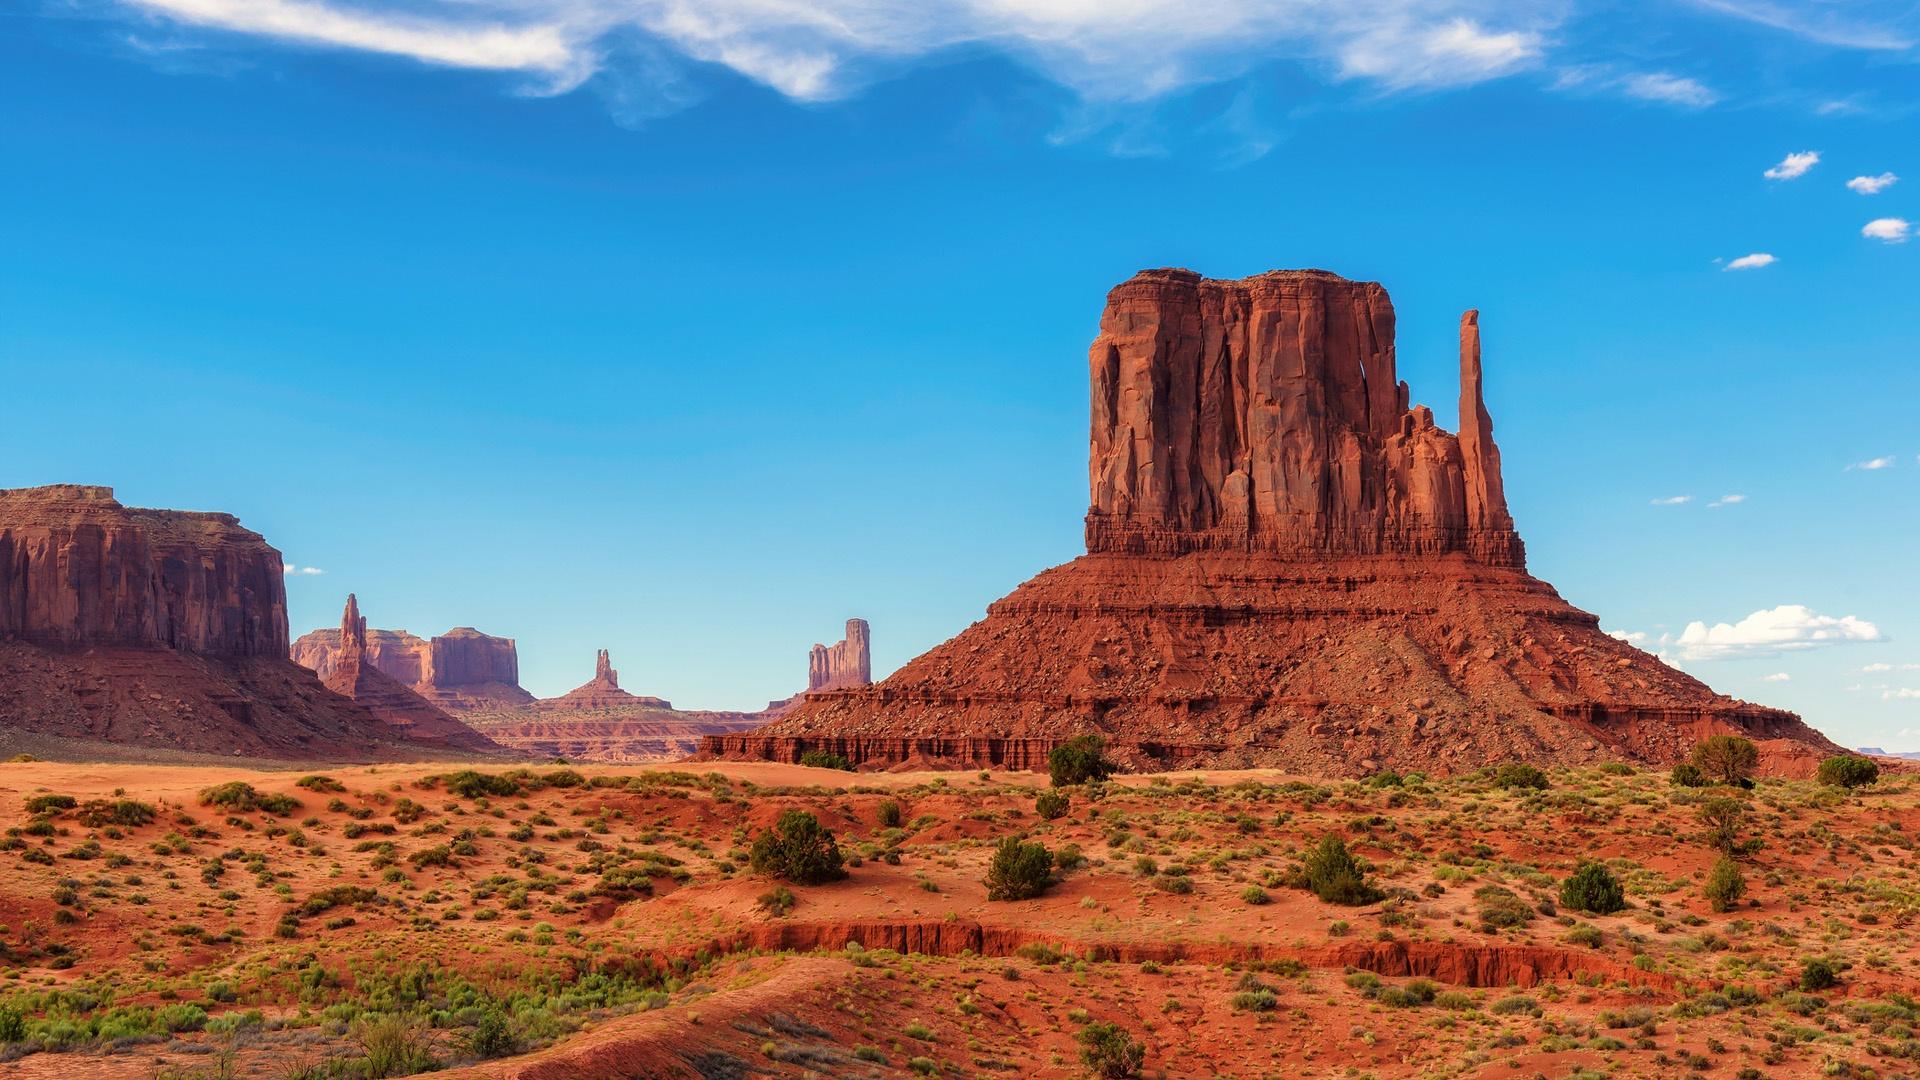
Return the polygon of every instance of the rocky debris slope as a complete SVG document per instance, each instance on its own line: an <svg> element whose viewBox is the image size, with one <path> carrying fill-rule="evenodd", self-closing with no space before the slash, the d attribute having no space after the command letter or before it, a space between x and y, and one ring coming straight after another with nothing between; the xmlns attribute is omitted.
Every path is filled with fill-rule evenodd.
<svg viewBox="0 0 1920 1080"><path fill-rule="evenodd" d="M534 702L534 696L519 685L516 641L485 634L469 627L459 627L427 640L402 630L367 629L367 658L377 668L442 709L458 710L491 709ZM292 644L293 659L326 678L343 644L340 629L326 628L304 634Z"/></svg>
<svg viewBox="0 0 1920 1080"><path fill-rule="evenodd" d="M338 650L333 653L322 681L330 690L357 703L384 722L403 731L410 739L454 749L479 750L498 749L490 740L426 700L372 662L365 616L361 616L355 595L349 594L343 611Z"/></svg>
<svg viewBox="0 0 1920 1080"><path fill-rule="evenodd" d="M1090 357L1092 394L1087 555L1041 574L991 606L985 618L874 686L813 693L763 730L705 741L707 754L793 760L810 748L881 766L921 755L980 763L1032 763L1060 741L1085 732L1105 735L1128 764L1266 765L1340 776L1392 769L1454 772L1510 759L1560 765L1609 758L1673 762L1703 735L1733 731L1764 741L1769 769L1797 774L1837 747L1789 713L1736 701L1612 637L1524 568L1524 548L1509 516L1482 385L1478 313L1460 322L1461 435L1442 431L1395 377L1394 312L1383 288L1318 271L1274 272L1239 281L1210 281L1184 270L1145 271L1112 291Z"/></svg>
<svg viewBox="0 0 1920 1080"><path fill-rule="evenodd" d="M290 662L282 556L229 514L125 508L105 486L55 485L0 491L0 727L61 738L202 753L295 759L388 760L441 752L386 725L362 707L329 691L310 671Z"/></svg>

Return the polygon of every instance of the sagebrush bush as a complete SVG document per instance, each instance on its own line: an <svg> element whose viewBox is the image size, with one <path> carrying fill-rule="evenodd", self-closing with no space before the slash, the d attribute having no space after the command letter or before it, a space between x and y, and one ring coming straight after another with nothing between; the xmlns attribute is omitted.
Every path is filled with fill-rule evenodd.
<svg viewBox="0 0 1920 1080"><path fill-rule="evenodd" d="M1626 906L1622 886L1606 866L1597 862L1584 862L1562 883L1559 893L1560 905L1569 909L1596 914L1608 914L1622 910Z"/></svg>
<svg viewBox="0 0 1920 1080"><path fill-rule="evenodd" d="M1347 905L1360 905L1372 903L1380 899L1382 894L1367 881L1364 867L1339 837L1329 834L1306 856L1302 876L1305 887L1325 902Z"/></svg>
<svg viewBox="0 0 1920 1080"><path fill-rule="evenodd" d="M756 872L802 884L818 884L846 877L844 860L832 831L825 829L812 813L799 810L784 811L773 828L762 832L754 841L750 850L750 864Z"/></svg>
<svg viewBox="0 0 1920 1080"><path fill-rule="evenodd" d="M1096 735L1081 735L1052 750L1049 755L1049 774L1051 783L1056 787L1071 786L1106 779L1114 770L1113 764L1105 758L1105 740Z"/></svg>
<svg viewBox="0 0 1920 1080"><path fill-rule="evenodd" d="M1748 787L1758 759L1757 748L1750 740L1735 735L1714 735L1701 740L1692 750L1691 763L1713 782Z"/></svg>
<svg viewBox="0 0 1920 1080"><path fill-rule="evenodd" d="M1071 801L1066 792L1055 789L1047 789L1038 793L1035 802L1036 813L1045 820L1053 820L1063 817L1069 811Z"/></svg>
<svg viewBox="0 0 1920 1080"><path fill-rule="evenodd" d="M1087 1025L1076 1037L1082 1045L1081 1056L1083 1062L1095 1076L1116 1080L1132 1077L1138 1074L1145 1060L1145 1046L1115 1024L1101 1022Z"/></svg>
<svg viewBox="0 0 1920 1080"><path fill-rule="evenodd" d="M1543 790L1549 787L1549 779L1543 771L1530 764L1518 762L1508 762L1496 767L1493 776L1493 781L1496 786L1506 789L1520 790L1524 789Z"/></svg>
<svg viewBox="0 0 1920 1080"><path fill-rule="evenodd" d="M848 758L840 754L819 750L809 750L802 754L799 762L802 766L832 769L842 771L853 771L854 767Z"/></svg>
<svg viewBox="0 0 1920 1080"><path fill-rule="evenodd" d="M1729 911L1735 902L1743 896L1746 890L1744 876L1737 863L1730 857L1723 855L1714 863L1704 886L1704 893L1714 911L1723 913Z"/></svg>
<svg viewBox="0 0 1920 1080"><path fill-rule="evenodd" d="M1051 883L1054 856L1044 845L1033 842L1024 842L1015 836L1001 839L989 863L985 879L988 900L1024 900L1041 895Z"/></svg>
<svg viewBox="0 0 1920 1080"><path fill-rule="evenodd" d="M1688 761L1674 765L1670 773L1670 782L1673 786L1694 788L1708 786L1711 782L1699 767Z"/></svg>
<svg viewBox="0 0 1920 1080"><path fill-rule="evenodd" d="M1878 764L1866 757L1855 755L1837 755L1824 760L1818 768L1817 778L1820 783L1831 786L1853 788L1876 784L1880 776Z"/></svg>

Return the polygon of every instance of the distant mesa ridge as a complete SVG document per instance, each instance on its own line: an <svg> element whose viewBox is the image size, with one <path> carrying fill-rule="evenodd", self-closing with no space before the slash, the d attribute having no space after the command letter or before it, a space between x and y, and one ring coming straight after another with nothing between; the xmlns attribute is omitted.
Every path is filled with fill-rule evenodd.
<svg viewBox="0 0 1920 1080"><path fill-rule="evenodd" d="M1509 512L1483 384L1480 314L1466 311L1459 324L1460 433L1442 431L1397 376L1394 309L1384 288L1317 270L1277 271L1231 282L1166 268L1144 271L1110 291L1090 353L1088 554L1040 574L988 608L985 618L871 686L815 689L763 729L705 739L704 755L793 761L821 749L868 767L939 761L1029 767L1072 735L1101 734L1130 766L1271 766L1324 775L1360 775L1384 768L1448 773L1514 759L1557 765L1614 759L1675 762L1703 735L1730 732L1760 739L1769 770L1803 774L1835 746L1789 713L1734 700L1620 641L1525 570L1525 550Z"/></svg>
<svg viewBox="0 0 1920 1080"><path fill-rule="evenodd" d="M313 674L290 661L283 556L230 514L125 507L103 486L60 484L0 491L0 688L0 728L35 736L222 755L353 760L416 757L445 745L386 723L362 705L330 691Z"/></svg>
<svg viewBox="0 0 1920 1080"><path fill-rule="evenodd" d="M403 630L367 629L366 653L372 665L440 708L458 711L531 703L535 697L519 685L517 646L513 639L487 635L467 626L424 640ZM329 627L304 634L292 645L293 660L327 678L342 647L342 630Z"/></svg>
<svg viewBox="0 0 1920 1080"><path fill-rule="evenodd" d="M321 680L329 689L360 704L389 725L406 730L412 738L460 749L483 750L498 749L491 741L452 716L379 667L372 659L366 618L360 612L356 595L348 594L337 636L339 644L329 658L328 670Z"/></svg>

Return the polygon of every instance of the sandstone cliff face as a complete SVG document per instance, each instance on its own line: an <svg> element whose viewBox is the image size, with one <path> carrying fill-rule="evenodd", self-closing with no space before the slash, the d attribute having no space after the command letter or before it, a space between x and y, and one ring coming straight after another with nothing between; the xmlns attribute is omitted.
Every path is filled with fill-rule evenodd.
<svg viewBox="0 0 1920 1080"><path fill-rule="evenodd" d="M871 684L870 627L864 619L849 619L846 624L845 638L832 646L814 644L810 654L808 690L813 691L862 686Z"/></svg>
<svg viewBox="0 0 1920 1080"><path fill-rule="evenodd" d="M410 687L387 673L373 662L366 619L359 611L356 596L349 593L337 635L339 647L332 655L323 682L330 690L357 703L385 723L401 730L411 739L452 748L479 750L495 749L494 744L413 691Z"/></svg>
<svg viewBox="0 0 1920 1080"><path fill-rule="evenodd" d="M405 631L369 628L366 632L366 656L375 667L441 708L463 711L532 703L534 696L518 685L517 647L515 640L487 635L469 627L460 627L426 641ZM304 634L292 645L293 660L327 678L342 647L341 630L329 627Z"/></svg>
<svg viewBox="0 0 1920 1080"><path fill-rule="evenodd" d="M228 514L126 508L114 499L110 487L54 485L39 488L0 490L0 637L53 646L100 645L153 645L214 656L284 656L288 647L282 555Z"/></svg>
<svg viewBox="0 0 1920 1080"><path fill-rule="evenodd" d="M1522 566L1525 554L1508 518L1487 413L1480 397L1475 323L1471 385L1462 379L1462 415L1473 417L1471 453L1454 436L1436 428L1427 409L1409 409L1407 385L1396 379L1393 308L1383 288L1318 271L1274 272L1239 281L1213 281L1184 270L1145 271L1112 291L1092 350L1091 505L1087 519L1088 551L1169 554L1215 548L1311 555L1432 554L1461 550L1486 563ZM1469 327L1463 322L1463 377Z"/></svg>
<svg viewBox="0 0 1920 1080"><path fill-rule="evenodd" d="M11 738L77 740L58 752L96 754L101 743L202 753L295 759L371 760L416 759L436 751L437 744L418 742L322 684L310 671L290 662L281 554L230 515L127 508L106 487L56 485L0 492L0 725Z"/></svg>
<svg viewBox="0 0 1920 1080"><path fill-rule="evenodd" d="M1104 734L1127 765L1275 766L1320 775L1361 775L1383 768L1451 773L1511 759L1557 765L1619 758L1671 763L1707 734L1742 733L1761 741L1765 769L1799 776L1836 747L1791 714L1734 700L1600 631L1597 620L1524 571L1524 551L1508 511L1482 385L1479 313L1467 312L1460 324L1461 435L1441 431L1396 378L1393 309L1382 287L1315 271L1274 272L1239 281L1209 281L1187 271L1145 271L1112 291L1091 354L1089 554L1039 575L990 607L985 618L874 686L812 692L761 730L706 739L704 753L795 760L808 749L826 749L868 766L925 758L1016 767L1037 764L1066 737Z"/></svg>

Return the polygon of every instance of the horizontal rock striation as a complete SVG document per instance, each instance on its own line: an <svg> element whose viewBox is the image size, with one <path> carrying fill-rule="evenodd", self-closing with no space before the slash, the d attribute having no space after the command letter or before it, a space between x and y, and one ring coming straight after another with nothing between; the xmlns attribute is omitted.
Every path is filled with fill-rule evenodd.
<svg viewBox="0 0 1920 1080"><path fill-rule="evenodd" d="M1791 714L1731 699L1601 631L1596 620L1529 575L1507 503L1484 393L1478 312L1460 320L1460 435L1441 431L1396 376L1393 309L1383 288L1318 271L1274 272L1239 281L1211 281L1184 270L1148 270L1112 290L1091 355L1089 554L1039 575L989 607L986 617L876 685L811 692L763 730L705 742L708 754L793 760L806 749L831 747L868 767L926 756L962 762L1039 763L1043 747L1078 734L1104 735L1128 765L1272 766L1321 775L1360 775L1384 768L1455 772L1513 759L1560 765L1612 759L1675 762L1704 734L1735 732L1761 740L1768 771L1801 776L1835 746Z"/></svg>
<svg viewBox="0 0 1920 1080"><path fill-rule="evenodd" d="M0 727L82 743L279 759L388 760L443 756L447 747L385 724L364 707L329 690L312 672L290 661L281 554L230 515L122 507L105 486L55 485L0 493Z"/></svg>
<svg viewBox="0 0 1920 1080"><path fill-rule="evenodd" d="M129 508L114 499L111 488L80 484L0 490L0 637L52 646L100 645L157 646L219 657L284 656L287 649L286 606L282 556L229 514Z"/></svg>

